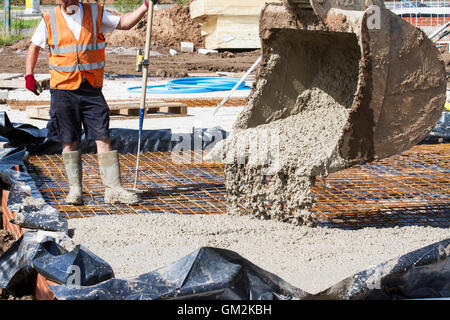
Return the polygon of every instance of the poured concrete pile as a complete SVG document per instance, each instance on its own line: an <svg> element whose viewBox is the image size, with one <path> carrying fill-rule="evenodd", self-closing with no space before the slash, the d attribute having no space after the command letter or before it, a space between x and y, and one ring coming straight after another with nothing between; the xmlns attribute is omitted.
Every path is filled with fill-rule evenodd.
<svg viewBox="0 0 450 320"><path fill-rule="evenodd" d="M309 188L314 184L315 176L348 167L347 163L336 151L343 129L347 122L357 83L359 52L349 45L352 39L343 39L338 44L341 50L328 50L325 42L305 42L303 50L295 52L300 62L309 54L321 57L313 67L318 71L312 80L310 88L304 90L298 95L294 90L291 97L294 108L279 118L266 124L265 114L255 115L262 124L246 130L239 130L251 119L246 119L245 111L238 121L234 135L229 141L235 145L226 147L239 150L240 146L248 147L245 160L247 165L243 166L234 161L225 166L226 187L229 192L229 201L233 208L244 201L254 215L283 220L287 218L299 223L307 223L311 221L309 211L313 203L313 196ZM272 72L282 76L285 71L280 68L281 53L272 53L266 68ZM259 158L266 143L271 163L263 165ZM264 89L274 93L279 91L278 82L266 83ZM269 181L262 170L275 169ZM248 104L256 103L260 97L254 94ZM271 137L264 142L256 137ZM298 70L302 74L309 74ZM255 122L254 118L249 122ZM268 101L263 103L273 103ZM246 143L242 144L243 139ZM271 207L266 206L270 203Z"/></svg>
<svg viewBox="0 0 450 320"><path fill-rule="evenodd" d="M175 261L204 246L228 249L236 252L253 263L266 270L275 274L291 284L311 293L319 292L356 273L404 254L450 237L450 229L443 228L411 226L398 228L368 228L357 230L346 230L335 228L297 226L277 221L262 221L249 216L213 215L132 214L122 215L102 216L69 220L69 228L74 228L74 242L84 245L111 265L117 278L131 278L154 270Z"/></svg>
<svg viewBox="0 0 450 320"><path fill-rule="evenodd" d="M445 99L446 86L444 65L437 50L429 39L418 29L413 27L382 7L379 29L368 28L368 11L353 11L348 17L343 10L323 12L319 10L292 10L281 4L270 4L263 10L260 22L260 33L263 46L263 61L246 107L237 119L231 136L220 144L210 153L209 158L224 161L230 213L239 213L242 207L259 217L288 221L298 224L312 224L310 209L315 201L310 189L317 177L358 164L390 156L408 149L421 141L434 126L440 116Z"/></svg>

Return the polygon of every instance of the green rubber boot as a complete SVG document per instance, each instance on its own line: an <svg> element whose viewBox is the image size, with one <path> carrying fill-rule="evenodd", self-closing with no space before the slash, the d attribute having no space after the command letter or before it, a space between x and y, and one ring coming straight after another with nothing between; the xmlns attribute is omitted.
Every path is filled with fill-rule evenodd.
<svg viewBox="0 0 450 320"><path fill-rule="evenodd" d="M98 156L100 171L102 181L105 187L104 202L107 203L115 203L117 202L127 204L137 204L140 200L140 196L135 192L124 189L121 185L120 178L120 168L118 158L118 154L116 150L103 153L99 153Z"/></svg>
<svg viewBox="0 0 450 320"><path fill-rule="evenodd" d="M71 151L69 152L63 152L62 156L64 163L68 180L69 180L70 188L68 196L66 198L66 203L74 205L83 205L84 203L82 197L82 172L81 155L80 151Z"/></svg>

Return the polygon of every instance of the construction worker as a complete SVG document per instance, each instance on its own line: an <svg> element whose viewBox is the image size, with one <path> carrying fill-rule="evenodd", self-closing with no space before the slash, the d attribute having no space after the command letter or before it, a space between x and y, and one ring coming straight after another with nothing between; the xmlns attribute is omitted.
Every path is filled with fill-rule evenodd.
<svg viewBox="0 0 450 320"><path fill-rule="evenodd" d="M49 138L55 138L62 143L62 155L70 187L66 203L76 205L83 205L82 192L82 174L81 155L78 147L83 127L86 139L96 141L101 178L105 187L104 202L109 203L137 203L140 199L139 194L122 188L120 180L120 169L117 151L111 149L109 134L109 109L102 93L105 58L105 40L102 33L111 32L115 29L128 30L137 24L146 13L149 6L147 1L134 11L117 17L105 10L103 6L93 3L79 3L79 0L62 0L61 5L43 14L43 19L33 35L27 54L25 80L27 89L39 95L35 79L33 75L40 49L49 46L50 91L51 95L50 119L47 125ZM149 0L156 4L159 0Z"/></svg>

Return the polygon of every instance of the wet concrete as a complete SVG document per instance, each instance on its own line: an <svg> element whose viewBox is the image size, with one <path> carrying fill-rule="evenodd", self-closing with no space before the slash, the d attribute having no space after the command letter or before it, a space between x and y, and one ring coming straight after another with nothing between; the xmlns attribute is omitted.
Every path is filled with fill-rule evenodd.
<svg viewBox="0 0 450 320"><path fill-rule="evenodd" d="M246 106L234 125L232 135L215 149L208 158L224 160L230 213L240 213L238 205L243 205L255 216L308 225L312 224L310 210L315 202L310 190L317 176L324 177L331 173L353 165L384 158L407 150L422 140L438 121L445 99L445 69L436 47L424 34L384 8L380 8L380 28L368 28L368 11L353 12L348 16L331 10L318 18L312 10L291 11L279 4L269 4L263 11L260 22L260 33L262 41L263 61Z"/></svg>
<svg viewBox="0 0 450 320"><path fill-rule="evenodd" d="M342 131L347 122L349 111L355 95L358 77L358 64L360 57L356 37L341 34L333 35L324 34L311 36L308 32L301 33L289 31L278 31L274 37L264 70L260 76L264 79L249 98L248 107L240 116L234 127L233 135L227 141L227 163L225 167L226 185L228 190L231 213L238 212L238 204L243 203L257 216L302 224L311 224L310 209L315 201L311 190L316 176L347 167L347 163L337 152ZM242 165L242 159L237 156L229 155L235 150L242 150L243 147L257 152L247 152L244 158L246 165ZM260 159L265 150L260 150L266 142L268 149L267 155L271 159ZM262 141L256 137L270 136L272 140ZM268 175L264 174L269 167L275 170ZM275 42L282 42L291 50L284 50L282 45ZM252 108L258 108L259 113L253 112Z"/></svg>

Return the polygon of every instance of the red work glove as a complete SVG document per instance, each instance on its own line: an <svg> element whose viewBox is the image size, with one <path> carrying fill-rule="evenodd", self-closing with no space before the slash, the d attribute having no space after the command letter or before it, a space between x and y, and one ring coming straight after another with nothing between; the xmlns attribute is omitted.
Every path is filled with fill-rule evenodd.
<svg viewBox="0 0 450 320"><path fill-rule="evenodd" d="M28 90L32 91L35 95L39 95L40 94L37 87L36 82L36 81L33 74L27 74L29 75L25 75L26 87Z"/></svg>

